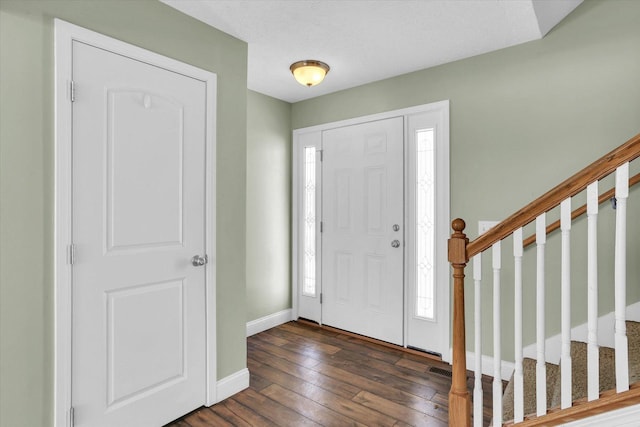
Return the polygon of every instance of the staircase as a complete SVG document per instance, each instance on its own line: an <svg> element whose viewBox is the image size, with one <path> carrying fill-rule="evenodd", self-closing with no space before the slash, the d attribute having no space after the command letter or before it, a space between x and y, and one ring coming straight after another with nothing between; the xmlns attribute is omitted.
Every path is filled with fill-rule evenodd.
<svg viewBox="0 0 640 427"><path fill-rule="evenodd" d="M453 374L449 400L449 426L481 427L483 418L482 361L482 334L488 332L482 325L482 294L490 291L482 281L482 256L490 257L493 276L492 293L493 361L493 393L492 412L494 425L557 425L640 403L640 324L627 318L627 270L631 271L632 280L638 279L639 243L637 205L632 205L630 228L634 234L627 237L627 205L630 195L637 197L640 193L628 189L640 181L640 174L630 177L630 172L640 166L640 138L640 133L555 187L472 241L464 233L466 225L462 218L452 221L453 232L448 245L448 255L453 271L453 333L452 346ZM469 392L466 379L465 268L473 260L473 321L475 377L473 391ZM557 363L549 363L546 341L547 304L546 291L551 285L558 289L561 336L560 356ZM514 372L503 394L502 369L502 325L513 321ZM586 256L579 264L581 274L586 276L586 284L572 287L571 233L586 233L586 245ZM502 301L503 240L514 250L506 264L513 269L506 285L513 289L513 317L502 318L505 305ZM598 330L599 300L600 295L613 296L615 326L610 330ZM523 353L523 319L535 316L535 358L524 358ZM587 314L587 342L576 341L571 329L572 309ZM547 253L559 252L559 259L551 262L560 269L558 283L547 283L546 263ZM599 204L610 199L615 210L613 230L607 217L599 221ZM523 280L523 264L535 266L535 284ZM611 175L616 187L601 194L598 187ZM614 343L613 348L599 346L599 334L604 335ZM562 235L549 241L551 249L547 251L547 235L559 228ZM587 204L572 211L572 201L586 198ZM605 271L612 276L599 291L599 280ZM547 226L547 214L561 218ZM534 235L525 239L523 233L535 230ZM531 243L535 243L535 250L523 250ZM577 290L582 294L576 300L572 294ZM586 221L575 219L586 212ZM599 222L607 227L598 233ZM627 260L628 246L633 256ZM635 288L629 295L637 299ZM598 272L604 261L606 267Z"/></svg>
<svg viewBox="0 0 640 427"><path fill-rule="evenodd" d="M587 395L588 372L587 365L587 342L571 341L572 379L572 403L586 399ZM628 342L629 374L629 383L633 384L640 381L640 322L626 321ZM536 413L536 360L524 357L523 362L524 392L524 418L534 417ZM601 393L616 388L615 367L615 349L608 347L599 347L599 389ZM547 390L547 410L556 410L560 408L561 378L561 365L546 362ZM509 425L513 424L514 416L514 376L512 375L503 395L503 416L504 424Z"/></svg>

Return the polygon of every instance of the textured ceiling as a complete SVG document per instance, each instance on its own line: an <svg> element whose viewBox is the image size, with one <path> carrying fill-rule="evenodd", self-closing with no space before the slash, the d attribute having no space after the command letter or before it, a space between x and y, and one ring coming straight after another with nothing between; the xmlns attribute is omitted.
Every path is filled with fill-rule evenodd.
<svg viewBox="0 0 640 427"><path fill-rule="evenodd" d="M264 0L160 0L165 3L212 26L248 43L248 89L290 102L294 102L515 45L541 38L580 4L582 0ZM316 59L328 63L331 69L324 82L317 86L308 88L296 83L289 70L289 64L304 59Z"/></svg>

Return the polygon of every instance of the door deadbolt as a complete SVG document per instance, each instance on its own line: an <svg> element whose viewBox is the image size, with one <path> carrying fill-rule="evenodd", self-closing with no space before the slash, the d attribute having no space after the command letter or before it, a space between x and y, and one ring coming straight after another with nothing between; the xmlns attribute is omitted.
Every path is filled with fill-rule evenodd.
<svg viewBox="0 0 640 427"><path fill-rule="evenodd" d="M396 232L399 231L400 227L398 224L394 224L392 228L394 232L395 230Z"/></svg>

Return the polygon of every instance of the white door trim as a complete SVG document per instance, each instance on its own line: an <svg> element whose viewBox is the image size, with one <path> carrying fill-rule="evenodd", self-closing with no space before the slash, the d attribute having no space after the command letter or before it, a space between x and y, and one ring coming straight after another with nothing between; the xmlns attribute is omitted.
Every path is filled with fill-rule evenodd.
<svg viewBox="0 0 640 427"><path fill-rule="evenodd" d="M442 130L444 151L438 154L437 161L444 163L439 170L440 187L446 189L445 194L438 193L438 206L436 214L439 221L436 234L438 263L443 265L436 279L440 283L446 284L446 294L450 302L448 264L446 257L446 244L450 231L450 207L449 148L449 100L442 101L401 109L312 126L293 130L292 177L292 318L296 320L299 316L299 292L301 268L299 253L301 249L301 236L300 229L301 225L299 221L301 201L300 186L302 170L300 166L301 153L305 144L309 146L314 145L308 142L315 138L319 141L322 131L401 116L405 117L422 113L441 112L443 116ZM443 315L448 320L443 326L447 329L443 333L442 349L450 349L450 309L449 304L442 307ZM442 351L442 360L451 361L450 351ZM320 264L321 249L319 245L315 254ZM405 318L405 344L407 318ZM320 142L314 144L320 149ZM322 209L319 203L315 209ZM408 267L405 262L405 274ZM404 222L408 225L408 217Z"/></svg>
<svg viewBox="0 0 640 427"><path fill-rule="evenodd" d="M54 192L54 427L66 427L70 425L71 391L72 296L71 291L72 272L70 262L70 246L72 234L72 118L71 97L72 41L82 42L200 80L206 84L206 112L205 232L206 252L209 258L205 271L206 358L206 406L217 403L216 384L217 380L216 363L216 257L215 248L216 222L215 195L216 181L215 176L216 154L216 114L217 78L215 74L71 24L55 18L54 23L54 91L55 95Z"/></svg>

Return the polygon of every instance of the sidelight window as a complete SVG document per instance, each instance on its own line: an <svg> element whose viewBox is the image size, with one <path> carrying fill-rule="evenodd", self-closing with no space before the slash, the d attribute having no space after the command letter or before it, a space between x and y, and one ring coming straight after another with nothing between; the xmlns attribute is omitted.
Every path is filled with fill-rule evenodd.
<svg viewBox="0 0 640 427"><path fill-rule="evenodd" d="M434 319L434 249L435 211L434 207L435 195L434 158L434 129L422 129L416 131L415 160L415 246L415 271L416 287L415 310L416 316L428 319Z"/></svg>
<svg viewBox="0 0 640 427"><path fill-rule="evenodd" d="M303 218L304 261L303 284L302 289L303 295L316 297L316 186L316 147L304 147L304 163Z"/></svg>

